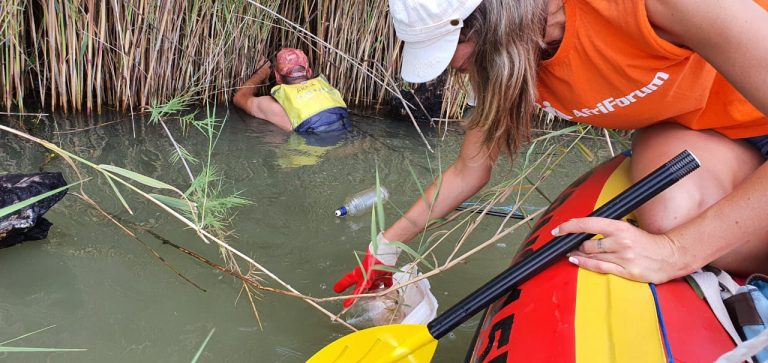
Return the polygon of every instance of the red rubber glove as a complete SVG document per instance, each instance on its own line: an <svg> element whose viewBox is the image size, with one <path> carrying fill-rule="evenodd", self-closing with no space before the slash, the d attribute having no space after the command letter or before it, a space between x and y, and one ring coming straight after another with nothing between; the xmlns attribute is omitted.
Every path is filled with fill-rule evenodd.
<svg viewBox="0 0 768 363"><path fill-rule="evenodd" d="M360 294L368 291L371 287L378 288L382 287L387 288L392 287L392 272L375 269L372 268L376 265L382 265L390 267L394 267L401 249L393 245L383 237L383 233L379 233L377 237L378 250L374 254L373 247L373 243L369 245L367 252L362 262L362 267L359 265L336 282L333 289L336 293L341 293L354 285L353 295ZM354 302L355 298L349 298L344 301L344 308L350 307ZM364 274L364 270L368 277L366 278Z"/></svg>

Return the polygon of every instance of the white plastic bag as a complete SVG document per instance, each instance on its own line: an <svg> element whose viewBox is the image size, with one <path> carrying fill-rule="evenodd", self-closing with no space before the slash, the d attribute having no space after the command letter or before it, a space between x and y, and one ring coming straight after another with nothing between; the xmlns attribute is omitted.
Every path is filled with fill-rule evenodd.
<svg viewBox="0 0 768 363"><path fill-rule="evenodd" d="M348 312L347 322L358 328L365 328L382 325L393 324L418 324L425 325L436 316L438 304L436 299L430 291L430 285L427 279L423 279L382 296L362 298L358 299ZM393 283L397 285L404 283L419 275L415 265L410 264L403 267L400 272L393 274Z"/></svg>
<svg viewBox="0 0 768 363"><path fill-rule="evenodd" d="M397 290L404 298L402 309L406 315L400 323L402 324L418 324L425 325L433 319L436 315L438 304L436 299L430 291L430 284L426 278ZM401 272L393 274L393 282L396 284L404 283L419 275L416 265L410 264L405 266Z"/></svg>

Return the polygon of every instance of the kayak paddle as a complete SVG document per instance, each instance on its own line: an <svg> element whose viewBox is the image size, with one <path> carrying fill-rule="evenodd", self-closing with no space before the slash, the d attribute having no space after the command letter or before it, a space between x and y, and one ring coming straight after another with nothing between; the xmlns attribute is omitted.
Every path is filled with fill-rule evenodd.
<svg viewBox="0 0 768 363"><path fill-rule="evenodd" d="M322 349L309 359L307 363L352 362L430 362L436 349L438 340L445 335L510 291L557 261L585 241L595 236L594 234L581 233L564 235L553 239L548 243L517 263L511 266L484 285L438 316L426 325L400 324L378 326L349 334L333 342ZM594 211L588 216L620 219L627 215L644 203L698 168L701 164L687 149Z"/></svg>
<svg viewBox="0 0 768 363"><path fill-rule="evenodd" d="M461 211L475 207L480 207L474 209L473 212L479 214L484 214L501 217L507 217L508 215L513 219L524 219L528 216L517 210L512 206L492 206L488 207L483 203L471 201L466 201L454 209L460 211ZM531 213L535 212L534 209Z"/></svg>

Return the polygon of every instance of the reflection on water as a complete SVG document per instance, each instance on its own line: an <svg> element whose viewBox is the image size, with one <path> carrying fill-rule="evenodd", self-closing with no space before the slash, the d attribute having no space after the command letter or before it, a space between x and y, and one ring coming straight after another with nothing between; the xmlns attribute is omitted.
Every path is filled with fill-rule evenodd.
<svg viewBox="0 0 768 363"><path fill-rule="evenodd" d="M203 292L178 277L143 247L74 195L69 195L45 216L54 224L47 240L28 242L0 252L0 342L52 325L57 326L7 345L88 349L84 352L0 354L2 362L189 362L212 327L217 329L203 352L200 362L301 362L347 331L302 301L288 297L266 294L257 304L263 327L262 331L236 281L162 243L141 228L132 228L139 239L155 250L185 276L203 288ZM423 130L437 153L429 153L411 123L354 116L351 134L309 138L286 134L264 122L222 111L227 120L211 158L226 180L221 190L242 195L253 203L239 209L231 224L236 233L228 241L301 292L315 296L332 296L331 284L356 263L352 251L364 249L370 234L370 216L336 218L332 212L346 196L374 185L377 167L382 182L391 192L386 219L390 223L419 195L418 183L426 184L456 157L461 138L456 129L443 138L433 130ZM30 133L53 142L94 163L121 166L185 189L190 183L182 164L170 162L174 148L161 128L139 119L108 123L123 116L109 115L96 120L54 116L43 122L23 121ZM84 191L103 208L127 224L142 227L221 264L217 249L200 241L192 232L145 201L121 189L135 214L127 214L101 177L85 184ZM452 270L429 280L442 308L448 307L506 267L523 233L517 233ZM45 148L4 133L0 137L0 173L64 170L70 182L77 179L61 158L49 159ZM472 320L442 340L434 362L453 362L463 359L477 321ZM169 124L176 140L201 162L205 162L208 141L194 129L183 131ZM589 166L577 157L559 177L541 188L556 192ZM472 239L481 243L497 230L501 219L488 216ZM513 169L502 160L494 175L494 183L511 177ZM340 311L340 302L324 305L333 312ZM191 169L200 171L200 164L193 164ZM530 203L545 205L541 198Z"/></svg>
<svg viewBox="0 0 768 363"><path fill-rule="evenodd" d="M345 144L349 145L364 139L360 133L353 130L349 132L345 131L317 134L299 134L293 133L281 135L285 142L275 143L276 157L275 163L282 169L287 169L314 165L322 161L328 153L333 152L327 157L338 157L351 151L349 148L340 147Z"/></svg>

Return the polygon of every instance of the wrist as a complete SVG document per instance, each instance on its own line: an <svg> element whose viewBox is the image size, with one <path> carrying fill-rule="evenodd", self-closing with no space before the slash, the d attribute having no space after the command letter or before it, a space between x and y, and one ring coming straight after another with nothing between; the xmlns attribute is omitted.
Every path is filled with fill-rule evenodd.
<svg viewBox="0 0 768 363"><path fill-rule="evenodd" d="M672 250L670 260L676 262L673 264L674 270L672 273L674 275L669 278L671 279L685 276L694 272L703 266L699 266L691 257L694 255L690 253L686 253L684 246L669 232L666 232L661 234L666 240Z"/></svg>
<svg viewBox="0 0 768 363"><path fill-rule="evenodd" d="M391 243L384 235L381 231L377 236L375 245L373 242L368 245L368 252L375 257L383 264L390 266L394 266L402 249Z"/></svg>

